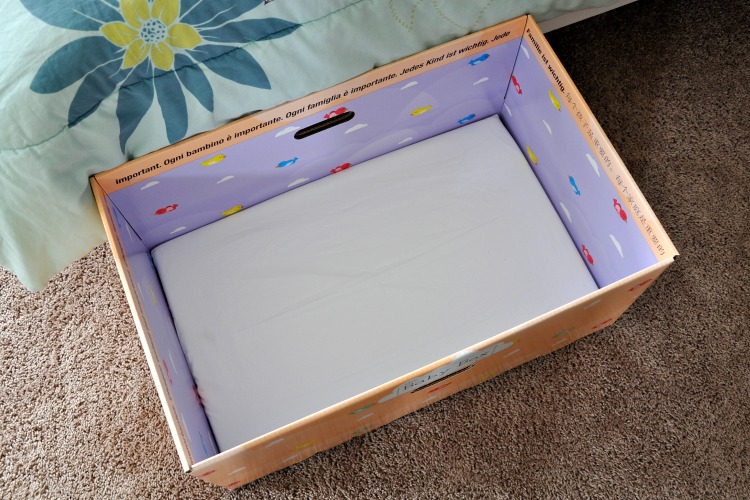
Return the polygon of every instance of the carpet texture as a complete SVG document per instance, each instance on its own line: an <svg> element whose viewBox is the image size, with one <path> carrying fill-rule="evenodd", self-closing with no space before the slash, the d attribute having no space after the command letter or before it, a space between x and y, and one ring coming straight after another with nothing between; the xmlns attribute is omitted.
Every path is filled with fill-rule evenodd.
<svg viewBox="0 0 750 500"><path fill-rule="evenodd" d="M56 278L43 293L29 294L7 271L0 274L0 497L99 498L386 498L695 497L748 498L750 494L750 105L750 74L748 70L750 7L742 0L720 2L643 0L547 36L683 256L616 324L600 332L368 434L231 493L182 474L108 247L99 247Z"/></svg>

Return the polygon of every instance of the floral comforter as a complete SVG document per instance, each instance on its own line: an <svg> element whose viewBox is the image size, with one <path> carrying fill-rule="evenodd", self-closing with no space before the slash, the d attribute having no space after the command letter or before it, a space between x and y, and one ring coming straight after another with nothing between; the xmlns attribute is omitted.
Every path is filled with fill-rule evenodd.
<svg viewBox="0 0 750 500"><path fill-rule="evenodd" d="M268 108L340 82L372 68L530 11L542 20L570 10L607 4L613 0L527 0L520 2L485 0L455 2L447 0L330 0L322 3L305 0L26 0L8 0L3 3L0 88L0 265L16 274L27 288L40 291L54 274L105 240L87 180L91 175L255 111Z"/></svg>

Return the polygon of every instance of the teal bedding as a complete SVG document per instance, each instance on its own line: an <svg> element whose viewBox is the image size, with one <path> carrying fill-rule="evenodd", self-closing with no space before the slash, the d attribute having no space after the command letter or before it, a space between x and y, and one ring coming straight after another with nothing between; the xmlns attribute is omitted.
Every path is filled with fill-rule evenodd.
<svg viewBox="0 0 750 500"><path fill-rule="evenodd" d="M530 11L540 21L569 11L609 4L613 0L525 0L519 3L500 0L455 1L439 0L122 0L8 0L3 2L0 93L0 265L14 273L31 290L41 290L53 275L106 239L87 181L91 175L255 111L269 108L343 81L372 68Z"/></svg>

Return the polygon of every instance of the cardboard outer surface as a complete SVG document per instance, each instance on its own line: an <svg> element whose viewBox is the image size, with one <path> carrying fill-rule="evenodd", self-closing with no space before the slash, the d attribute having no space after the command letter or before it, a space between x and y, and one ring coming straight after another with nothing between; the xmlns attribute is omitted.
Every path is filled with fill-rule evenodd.
<svg viewBox="0 0 750 500"><path fill-rule="evenodd" d="M95 177L92 185L147 358L183 467L196 477L232 489L376 428L424 406L554 350L613 323L642 292L666 269L677 253L621 161L533 20L527 15L373 71L341 85L252 116L146 156ZM451 64L449 59L438 60L432 67L418 69L381 83L368 85L382 77L472 45L478 45L463 55L484 65L488 58L482 56L493 44L502 45L513 41L518 76L532 75L534 68L521 69L518 58L537 62L537 83L546 78L551 90L560 89L556 102L547 98L557 113L571 117L565 128L576 128L599 167L597 179L609 182L607 195L615 190L622 211L611 206L607 210L623 223L621 212L625 211L630 235L621 242L643 240L638 255L648 249L640 271L606 278L598 291L451 356L232 449L214 455L215 445L197 397L185 398L186 389L193 383L177 341L172 322L164 323L163 296L156 276L151 277L150 261L136 258L128 252L137 254L153 246L141 242L142 249L135 251L124 248L128 227L116 221L118 203L114 201L118 191L135 186L138 191L158 177L192 161L187 159L166 165L164 161L190 149L201 148L201 162L216 157L227 145L203 148L242 131L241 141L266 133L272 135L301 119L305 125L320 120L319 116L350 101L343 96L329 101L326 108L314 105L329 96L342 94L344 89L363 87L360 97L410 80L428 70ZM494 89L501 94L502 119L514 138L539 136L541 123L514 100L519 96L512 77ZM539 174L540 158L526 154L562 219L568 218L555 195L552 183ZM145 296L141 281L156 278ZM513 123L524 116L537 124ZM176 353L178 370L168 371ZM566 225L580 250L576 232ZM585 167L593 171L593 167L584 154ZM122 218L125 223L134 215L127 212ZM599 263L598 256L588 269L595 268ZM296 111L291 122L285 117ZM504 104L514 104L509 113ZM545 144L536 147L544 152Z"/></svg>

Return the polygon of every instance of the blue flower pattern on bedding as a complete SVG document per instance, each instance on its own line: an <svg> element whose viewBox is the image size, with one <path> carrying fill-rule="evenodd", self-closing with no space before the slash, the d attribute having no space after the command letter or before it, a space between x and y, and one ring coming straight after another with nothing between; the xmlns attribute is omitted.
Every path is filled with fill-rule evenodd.
<svg viewBox="0 0 750 500"><path fill-rule="evenodd" d="M161 110L169 143L185 138L188 128L188 108L185 98L185 89L208 111L213 111L214 103L213 89L200 63L215 74L243 85L270 90L270 83L262 67L241 45L248 43L282 37L294 31L299 25L279 18L237 19L261 4L263 0L71 0L50 3L46 0L22 0L23 5L35 16L50 25L88 33L58 49L42 64L31 84L32 91L43 94L57 93L80 81L68 111L68 125L72 127L96 111L101 101L119 89L116 112L120 130L119 141L123 153L127 142L156 99Z"/></svg>

